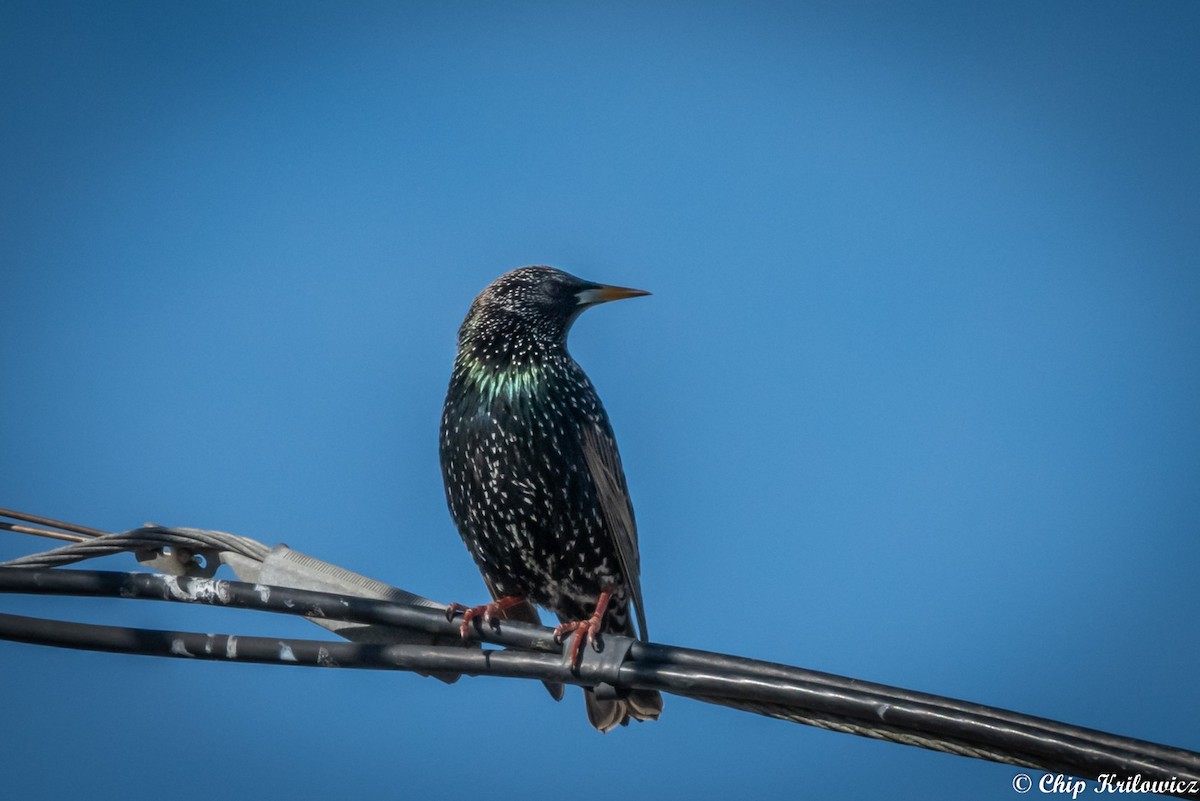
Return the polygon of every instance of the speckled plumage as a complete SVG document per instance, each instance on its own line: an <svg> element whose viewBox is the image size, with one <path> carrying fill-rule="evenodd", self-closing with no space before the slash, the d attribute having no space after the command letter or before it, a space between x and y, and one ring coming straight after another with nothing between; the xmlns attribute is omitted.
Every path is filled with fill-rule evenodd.
<svg viewBox="0 0 1200 801"><path fill-rule="evenodd" d="M642 638L647 636L641 592L636 526L615 440L606 413L590 380L566 350L566 335L578 314L596 302L647 293L598 285L547 267L524 267L499 277L475 299L459 331L459 347L442 416L440 446L442 471L450 512L493 597L519 596L554 613L563 623L590 616L603 589L611 589L612 599L603 623L603 632L635 635L629 608L634 608ZM602 732L633 719L654 719L662 708L658 693L636 692L624 699L600 701L588 690L588 717ZM536 614L530 609L510 616L528 620Z"/></svg>

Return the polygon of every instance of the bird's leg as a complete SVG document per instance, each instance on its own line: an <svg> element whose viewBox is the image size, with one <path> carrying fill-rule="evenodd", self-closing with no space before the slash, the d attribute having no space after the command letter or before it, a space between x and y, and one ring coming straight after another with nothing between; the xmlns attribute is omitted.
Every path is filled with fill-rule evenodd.
<svg viewBox="0 0 1200 801"><path fill-rule="evenodd" d="M566 635L574 631L575 635L571 647L570 657L572 670L577 669L581 661L583 643L585 639L595 648L600 634L603 618L612 595L611 588L605 588L601 592L597 600L594 612L590 618L561 624L554 629L554 641L561 643Z"/></svg>
<svg viewBox="0 0 1200 801"><path fill-rule="evenodd" d="M447 608L446 614L447 620L452 620L454 615L459 612L464 613L460 629L461 638L467 638L471 621L480 616L486 624L495 626L494 620L495 616L506 617L506 610L523 603L525 599L521 596L504 596L486 604L469 607L456 603L451 603Z"/></svg>

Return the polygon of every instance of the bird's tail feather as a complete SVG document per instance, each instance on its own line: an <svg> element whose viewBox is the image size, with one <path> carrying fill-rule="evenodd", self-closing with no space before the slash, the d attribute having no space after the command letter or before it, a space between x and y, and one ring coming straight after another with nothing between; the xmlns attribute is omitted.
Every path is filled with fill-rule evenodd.
<svg viewBox="0 0 1200 801"><path fill-rule="evenodd" d="M628 725L631 719L639 721L656 720L660 716L663 706L662 696L657 691L645 690L632 690L625 697L612 699L598 698L593 688L584 688L585 703L589 722L602 733L606 733L619 725Z"/></svg>

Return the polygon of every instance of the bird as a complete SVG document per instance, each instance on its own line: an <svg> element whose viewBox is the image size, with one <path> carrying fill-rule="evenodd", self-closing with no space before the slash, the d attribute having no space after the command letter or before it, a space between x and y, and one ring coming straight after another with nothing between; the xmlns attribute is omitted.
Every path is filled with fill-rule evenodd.
<svg viewBox="0 0 1200 801"><path fill-rule="evenodd" d="M461 636L467 637L472 619L494 624L498 617L540 623L535 606L548 610L561 621L554 634L559 642L571 634L571 665L577 668L585 641L598 649L604 634L636 636L630 609L636 616L641 639L648 638L640 581L640 560L635 517L610 420L590 379L567 351L567 335L581 312L601 303L651 294L644 290L594 283L549 266L515 268L491 282L473 301L458 332L458 346L440 423L440 462L449 512L493 599L490 603L472 607L451 604L447 616L462 612ZM657 720L663 707L659 692L635 689L620 697L601 697L591 688L583 688L588 721L602 733L631 721ZM562 685L546 683L555 700L562 700Z"/></svg>

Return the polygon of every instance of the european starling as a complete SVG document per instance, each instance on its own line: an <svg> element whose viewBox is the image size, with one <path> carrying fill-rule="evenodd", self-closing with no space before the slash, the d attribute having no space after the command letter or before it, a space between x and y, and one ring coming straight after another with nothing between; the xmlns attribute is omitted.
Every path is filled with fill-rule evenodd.
<svg viewBox="0 0 1200 801"><path fill-rule="evenodd" d="M583 310L603 302L649 294L645 291L591 283L550 267L530 266L512 271L495 280L475 298L460 329L457 355L441 421L440 458L449 509L462 539L476 561L494 602L465 610L462 631L465 637L471 619L496 615L537 623L535 604L553 612L562 624L555 631L560 638L573 632L572 659L577 660L585 639L595 648L602 633L636 636L629 612L633 605L642 639L648 637L642 601L636 524L616 443L606 412L590 380L566 350L569 327ZM602 733L633 720L657 719L662 709L662 697L654 691L632 691L622 698L602 699L584 688L588 720ZM546 684L556 699L562 698L562 686Z"/></svg>

